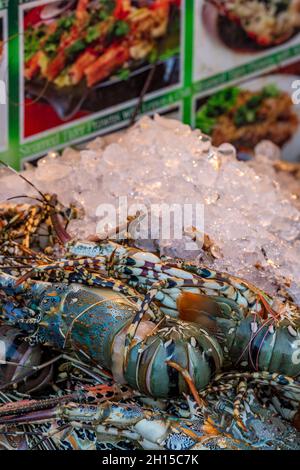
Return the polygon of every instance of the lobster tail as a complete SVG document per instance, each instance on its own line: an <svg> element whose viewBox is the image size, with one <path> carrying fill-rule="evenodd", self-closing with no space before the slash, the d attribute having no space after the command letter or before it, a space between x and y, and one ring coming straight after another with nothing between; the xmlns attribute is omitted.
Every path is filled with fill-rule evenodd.
<svg viewBox="0 0 300 470"><path fill-rule="evenodd" d="M160 328L151 336L146 337L143 341L136 344L130 349L128 363L125 372L125 377L128 384L146 394L151 396L165 398L178 396L189 391L189 386L182 374L171 366L170 363L177 364L181 370L187 371L197 390L205 388L216 372L220 370L223 362L223 354L218 342L204 330L200 328L195 324L184 322L170 318L166 318Z"/></svg>

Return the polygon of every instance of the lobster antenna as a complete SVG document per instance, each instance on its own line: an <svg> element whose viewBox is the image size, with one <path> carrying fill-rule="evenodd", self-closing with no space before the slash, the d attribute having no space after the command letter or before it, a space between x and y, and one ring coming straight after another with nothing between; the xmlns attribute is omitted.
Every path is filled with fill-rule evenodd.
<svg viewBox="0 0 300 470"><path fill-rule="evenodd" d="M38 198L30 196L24 195L17 195L19 196L15 196L8 198L7 197L7 201L13 200L16 199L23 198L32 199L37 201L43 203L44 201Z"/></svg>
<svg viewBox="0 0 300 470"><path fill-rule="evenodd" d="M24 176L18 172L13 168L2 160L0 158L0 163L22 179L27 183L34 189L38 192L44 201L48 202L43 193L29 180Z"/></svg>

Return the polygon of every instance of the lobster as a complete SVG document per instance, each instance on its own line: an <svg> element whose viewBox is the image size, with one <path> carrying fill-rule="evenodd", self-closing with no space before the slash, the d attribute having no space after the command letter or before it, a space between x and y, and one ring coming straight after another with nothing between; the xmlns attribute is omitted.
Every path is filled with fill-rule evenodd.
<svg viewBox="0 0 300 470"><path fill-rule="evenodd" d="M19 285L17 279L3 273L0 277L0 288L7 296L2 303L0 317L1 321L24 330L31 334L30 339L31 343L40 343L49 345L59 350L77 351L83 356L112 372L116 382L127 383L135 389L155 397L172 397L188 391L191 387L201 391L209 382L214 372L220 369L223 359L223 355L217 340L204 330L193 324L162 316L158 310L151 310L143 300L139 305L131 295L131 291L109 279L100 280L97 290L85 289L78 285L54 284L39 282L32 282ZM128 335L137 318L141 317L141 311L145 316L133 336L133 340L128 345Z"/></svg>
<svg viewBox="0 0 300 470"><path fill-rule="evenodd" d="M64 208L58 201L56 195L43 194L43 198L38 200L38 204L11 204L7 202L0 205L0 224L1 230L0 234L1 252L9 252L9 250L3 250L3 245L6 246L20 240L20 245L25 249L35 246L39 249L45 249L51 252L49 248L59 241L67 242L70 238L63 227L62 220L66 226L71 219L78 217L80 212L75 208L71 204L70 208ZM43 227L45 224L46 232Z"/></svg>
<svg viewBox="0 0 300 470"><path fill-rule="evenodd" d="M22 203L16 204L7 201L0 204L0 254L22 256L27 253L27 250L34 247L39 250L52 253L54 244L58 243L63 244L70 240L70 236L66 230L70 220L80 218L83 214L81 209L79 209L72 204L68 207L63 206L59 201L56 194L45 194L23 175L17 172L7 164L0 160L0 164L4 166L17 175L38 193L38 196L31 196L23 195L10 198L9 201L13 199L25 198L36 201L35 205Z"/></svg>
<svg viewBox="0 0 300 470"><path fill-rule="evenodd" d="M8 405L0 407L0 427L5 426L20 425L24 423L38 425L45 420L52 425L48 433L50 439L54 428L57 434L57 421L63 422L69 433L69 439L59 437L59 445L68 448L80 448L80 433L82 436L84 430L88 430L97 442L113 440L129 440L134 442L140 447L147 449L186 450L195 448L234 449L250 449L250 445L232 437L229 433L223 435L209 418L193 420L183 419L170 419L163 416L161 412L148 410L136 404L127 403L121 404L116 402L94 403L86 403L83 392L80 403L71 400L57 399L57 406L51 407L42 401L32 401L29 405L18 401L17 406ZM86 447L86 437L83 443ZM39 411L34 411L36 407ZM22 409L22 415L19 414Z"/></svg>
<svg viewBox="0 0 300 470"><path fill-rule="evenodd" d="M205 267L179 260L161 260L157 255L109 241L95 242L75 242L67 243L65 259L41 264L31 269L20 278L20 282L31 276L36 276L40 279L70 283L74 282L85 283L89 286L97 286L105 278L110 278L112 283L120 281L144 294L145 298L139 315L137 315L129 334L128 344L133 337L146 309L154 301L162 313L169 317L197 324L201 328L217 338L221 345L227 367L237 366L258 371L263 370L295 377L300 376L300 335L299 310L297 306L288 301L282 302L273 298L249 283L226 273L219 273Z"/></svg>
<svg viewBox="0 0 300 470"><path fill-rule="evenodd" d="M164 315L158 309L150 310L149 296L138 303L129 288L112 278L97 276L92 278L94 287L97 278L97 288L84 289L80 285L56 284L28 281L20 284L19 280L3 273L0 277L0 287L7 297L2 304L1 320L29 332L31 341L47 344L60 350L78 351L80 355L111 371L116 382L129 384L132 388L150 396L168 398L191 392L199 404L204 405L198 393L212 381L214 374L224 367L232 369L235 365L233 359L239 354L243 357L248 328L253 329L251 316L243 316L237 304L233 300L218 296L208 296L182 291L179 303L185 302L185 295L201 296L201 324ZM256 335L249 345L249 359L244 366L253 363L253 352L258 350L258 376L264 384L275 385L279 391L286 390L292 405L288 418L297 426L300 395L299 376L299 361L278 361L282 345L289 355L294 345L290 342L291 325L280 325L276 334L280 342L266 340L267 348L263 346L270 325L261 319L260 336ZM235 410L235 419L240 422L238 399ZM264 360L272 371L265 373ZM181 310L188 315L190 306ZM78 280L79 271L76 272L74 280ZM192 303L197 306L198 298ZM213 334L211 323L216 329ZM288 394L292 387L292 397ZM295 381L287 375L296 377ZM218 307L218 316L214 311ZM300 331L294 330L298 336Z"/></svg>

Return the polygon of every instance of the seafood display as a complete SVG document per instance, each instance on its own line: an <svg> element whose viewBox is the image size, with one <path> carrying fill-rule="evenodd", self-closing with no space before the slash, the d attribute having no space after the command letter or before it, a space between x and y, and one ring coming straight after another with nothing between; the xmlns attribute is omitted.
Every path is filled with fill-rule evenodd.
<svg viewBox="0 0 300 470"><path fill-rule="evenodd" d="M196 126L204 132L211 136L214 145L220 145L225 141L229 141L239 149L246 150L251 150L263 139L269 140L282 147L287 141L289 141L298 128L298 117L293 108L293 104L290 96L288 93L280 91L276 85L271 84L258 91L252 91L236 87L227 88L216 93L207 99L205 104L201 105L196 114Z"/></svg>
<svg viewBox="0 0 300 470"><path fill-rule="evenodd" d="M105 450L111 449L126 450L133 448L175 450L250 450L259 449L268 450L272 449L293 450L299 447L299 435L291 425L282 422L273 411L268 411L263 405L253 401L253 390L246 392L244 399L244 422L249 426L248 430L240 428L232 418L233 412L233 394L230 390L235 379L224 380L219 385L220 393L215 386L206 391L206 405L201 409L190 396L187 403L176 401L168 403L155 401L151 404L127 388L108 384L89 385L85 383L86 377L74 368L73 375L82 384L67 395L45 400L20 401L16 402L9 401L10 393L2 394L8 400L0 409L0 427L10 430L7 437L3 434L0 446L7 449L24 448L28 449ZM24 430L24 434L16 434L16 430Z"/></svg>
<svg viewBox="0 0 300 470"><path fill-rule="evenodd" d="M0 407L0 429L18 429L26 424L39 429L39 422L49 423L50 427L42 430L43 441L53 441L52 433L57 434L54 443L61 448L85 448L114 437L127 439L144 448L183 449L214 449L291 448L291 436L298 438L296 431L288 425L280 425L285 438L280 444L272 437L272 421L277 430L279 422L274 413L278 412L298 427L300 388L297 378L299 374L299 351L292 348L299 335L287 318L276 330L269 320L262 321L253 338L246 339L247 354L254 362L256 353L260 369L270 368L272 372L235 372L214 377L223 365L223 360L230 357L231 369L235 351L246 343L233 342L232 347L218 335L214 336L210 324L211 297L201 297L202 313L197 307L197 302L193 302L190 310L179 308L185 315L185 320L176 320L156 309L146 311L145 303L149 306L149 299L140 300L139 295L112 278L97 276L97 290L62 284L29 281L22 283L8 275L0 274L1 293L6 297L1 302L1 320L5 326L0 330L1 340L17 346L7 348L3 367L1 389L8 389L13 386L31 393L47 386L53 377L53 364L65 357L65 361L89 374L101 384L104 376L109 385L96 385L78 389L61 396L6 404ZM136 392L121 392L122 399L149 395L156 398L180 399L181 393L190 394L196 406L200 408L204 421L196 414L189 418L169 422L165 411L154 411L132 402L122 403L114 401L118 393L118 386L112 385L112 378L117 384L128 383ZM258 414L259 404L245 409L244 399L254 391L248 386L253 382L258 389L268 386L277 391L263 397L273 406L273 412L261 408ZM227 300L226 295L214 297L223 308L219 324L228 322L234 331L234 315L228 309L229 305L237 309L237 305ZM41 347L48 345L62 352L59 356L40 365ZM252 317L242 322L235 335L238 340L244 330L248 337L247 328L254 333ZM225 406L230 431L221 424L219 413ZM291 357L284 364L280 360L287 349L287 343L291 343ZM266 330L277 339L270 354ZM203 316L202 324L194 318L186 318L189 313L196 313ZM231 401L221 399L223 391L234 395ZM221 395L210 402L209 396L219 391ZM84 435L85 425L93 437ZM22 330L25 339L15 330L16 326ZM133 336L126 353L126 340ZM288 372L297 379L285 376L281 372ZM59 430L60 425L64 431L63 438ZM142 320L137 327L135 320ZM109 400L103 392L109 392ZM229 329L224 326L225 336ZM112 376L104 371L111 370ZM278 441L283 438L277 433Z"/></svg>
<svg viewBox="0 0 300 470"><path fill-rule="evenodd" d="M204 233L203 258L184 259L180 255L162 253L157 239L146 248L144 239L134 239L134 232L145 216L136 204L135 215L128 215L125 224L118 224L113 238L114 228L104 233L85 227L84 237L79 230L75 236L71 226L83 227L91 207L83 203L85 175L92 182L99 164L92 147L104 144L98 140L83 152L86 173L80 168L82 181L72 167L71 180L80 187L81 209L65 197L53 196L49 189L53 171L58 171L63 181L54 179L58 194L70 190L60 164L66 156L50 155L34 169L30 167L20 175L4 170L1 187L9 199L0 205L0 449L76 449L247 450L291 450L300 448L300 319L297 292L281 282L278 289L269 293L258 281L252 282L240 274L242 270L217 269L216 260L222 260L225 256L210 231ZM235 160L228 152L233 146L213 147L207 137L178 123L175 132L172 123L156 117L156 123L146 118L132 130L136 140L128 139L131 151L141 153L136 141L142 141L145 156L149 137L153 156L153 131L160 119L179 152L187 172L188 162L182 148L189 147L195 162L202 148L206 182L213 174L218 174L217 185L225 184L221 172L229 161L231 173L240 167L249 178L247 163ZM104 149L101 166L112 165L115 150L120 160L122 136L118 144L114 142ZM292 227L297 227L297 208L288 202L285 192L286 224L289 228L289 213L293 216ZM184 236L196 246L202 236L194 225ZM43 177L44 167L48 176L42 189L36 182L36 175ZM133 179L126 178L126 186L131 192ZM169 155L166 168L174 171ZM163 134L164 152L168 151L167 140ZM80 167L81 154L78 150L75 156ZM210 188L206 185L206 196L213 197ZM136 162L136 179L142 175ZM89 158L96 165L93 172L89 165ZM102 178L100 186L111 182ZM179 136L182 125L185 137ZM163 148L158 135L156 143ZM298 269L296 258L292 269ZM258 172L254 177L259 186ZM111 195L107 189L105 200ZM143 172L147 163L144 157ZM15 191L15 201L10 191Z"/></svg>
<svg viewBox="0 0 300 470"><path fill-rule="evenodd" d="M226 35L236 35L236 31L240 29L248 38L256 43L260 47L264 48L281 44L286 41L299 31L300 25L300 2L296 0L220 0L206 0L218 9L220 15L226 18L226 23L223 22L222 27L227 30Z"/></svg>
<svg viewBox="0 0 300 470"><path fill-rule="evenodd" d="M243 396L243 421L248 429L239 426L233 418L235 389L240 378L232 374L228 377L221 376L204 392L201 406L190 396L185 400L149 400L127 387L114 384L109 379L101 377L99 369L91 369L77 360L72 365L69 357L60 360L55 379L60 388L66 386L65 370L68 370L68 388L63 395L52 394L46 399L17 400L10 390L1 391L0 424L1 435L0 448L15 449L107 450L111 449L126 450L130 449L207 450L297 449L299 445L299 434L291 425L280 420L275 411L267 410L262 402L258 402L254 395L257 385L254 380ZM51 380L48 386L51 390Z"/></svg>

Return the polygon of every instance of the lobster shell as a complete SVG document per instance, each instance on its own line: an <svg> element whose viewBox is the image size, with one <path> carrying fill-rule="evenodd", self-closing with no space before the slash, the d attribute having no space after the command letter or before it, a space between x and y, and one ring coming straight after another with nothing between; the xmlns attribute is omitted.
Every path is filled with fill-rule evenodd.
<svg viewBox="0 0 300 470"><path fill-rule="evenodd" d="M9 384L16 385L19 391L26 392L31 392L37 390L51 381L53 369L52 365L48 366L37 371L35 367L40 365L42 360L42 349L39 345L31 346L24 340L24 335L18 330L6 325L0 325L0 389L5 387Z"/></svg>

